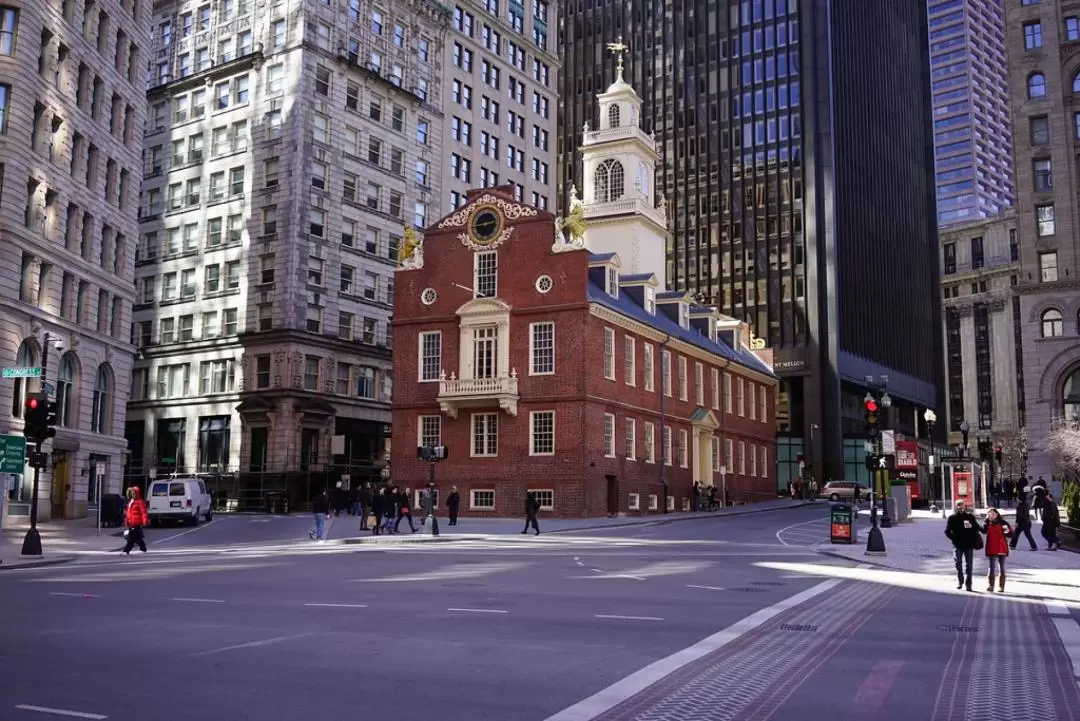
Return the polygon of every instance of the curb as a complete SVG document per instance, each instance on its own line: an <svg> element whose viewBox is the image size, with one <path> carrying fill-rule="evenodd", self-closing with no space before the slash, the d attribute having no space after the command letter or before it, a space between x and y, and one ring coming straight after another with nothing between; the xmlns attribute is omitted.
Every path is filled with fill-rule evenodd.
<svg viewBox="0 0 1080 721"><path fill-rule="evenodd" d="M457 537L451 536L412 536L401 538L385 538L378 536L370 537L352 537L339 540L347 545L400 545L430 543L449 542L457 539Z"/></svg>
<svg viewBox="0 0 1080 721"><path fill-rule="evenodd" d="M704 511L696 515L665 519L661 518L644 522L631 522L546 531L546 535L592 530L599 530L615 528L640 527L652 527L693 520L701 520L709 518L722 518L772 512L777 512L818 505L814 502L805 502L799 504L777 508L748 508L747 510L729 511L725 513L715 513Z"/></svg>
<svg viewBox="0 0 1080 721"><path fill-rule="evenodd" d="M865 559L854 559L838 552L813 548L815 552L821 555L844 560L857 564L865 564L892 571L899 571L903 570L876 561L870 560L873 557L868 557Z"/></svg>
<svg viewBox="0 0 1080 721"><path fill-rule="evenodd" d="M13 571L23 569L31 569L59 565L71 562L75 560L77 556L67 556L63 557L26 563L10 565L6 565L0 559L0 572L5 571Z"/></svg>

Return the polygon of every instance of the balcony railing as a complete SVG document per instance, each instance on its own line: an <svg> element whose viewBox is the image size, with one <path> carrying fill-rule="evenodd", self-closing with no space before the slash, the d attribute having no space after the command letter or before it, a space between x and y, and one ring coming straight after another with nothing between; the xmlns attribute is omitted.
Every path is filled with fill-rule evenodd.
<svg viewBox="0 0 1080 721"><path fill-rule="evenodd" d="M440 381L438 398L441 410L452 418L456 418L459 408L463 406L480 406L490 403L497 403L500 409L512 416L516 416L519 393L517 371L513 368L509 376L502 377L469 379L457 378L452 374L448 377L443 373Z"/></svg>

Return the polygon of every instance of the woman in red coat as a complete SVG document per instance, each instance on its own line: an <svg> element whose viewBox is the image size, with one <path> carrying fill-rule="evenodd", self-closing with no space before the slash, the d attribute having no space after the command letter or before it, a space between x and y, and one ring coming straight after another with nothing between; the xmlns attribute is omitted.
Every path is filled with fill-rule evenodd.
<svg viewBox="0 0 1080 721"><path fill-rule="evenodd" d="M1012 529L996 508L989 508L985 524L980 530L986 535L985 552L989 562L988 581L988 592L994 592L995 576L999 576L999 592L1005 592L1005 561L1009 551L1008 539L1012 533ZM999 570L1000 574L995 573Z"/></svg>

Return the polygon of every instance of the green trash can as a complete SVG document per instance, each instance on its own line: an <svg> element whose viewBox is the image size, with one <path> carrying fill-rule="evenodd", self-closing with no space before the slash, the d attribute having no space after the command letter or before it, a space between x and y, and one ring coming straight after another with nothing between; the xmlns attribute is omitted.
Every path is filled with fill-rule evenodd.
<svg viewBox="0 0 1080 721"><path fill-rule="evenodd" d="M830 542L834 544L853 544L857 542L857 511L853 505L834 503L830 505Z"/></svg>

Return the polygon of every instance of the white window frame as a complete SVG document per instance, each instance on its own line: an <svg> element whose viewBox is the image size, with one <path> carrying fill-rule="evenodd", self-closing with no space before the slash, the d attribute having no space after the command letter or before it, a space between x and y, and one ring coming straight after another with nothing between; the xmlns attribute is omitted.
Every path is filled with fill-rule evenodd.
<svg viewBox="0 0 1080 721"><path fill-rule="evenodd" d="M724 440L724 455L722 461L722 466L726 466L725 471L728 473L734 473L734 444L733 439L729 438Z"/></svg>
<svg viewBox="0 0 1080 721"><path fill-rule="evenodd" d="M712 401L711 405L713 409L719 411L720 407L720 372L718 368L713 367L711 370L711 389Z"/></svg>
<svg viewBox="0 0 1080 721"><path fill-rule="evenodd" d="M725 413L730 414L733 412L733 400L732 393L731 374L726 371L723 374L723 385L724 407Z"/></svg>
<svg viewBox="0 0 1080 721"><path fill-rule="evenodd" d="M529 415L529 456L554 456L556 443L556 422L554 410L542 410L540 411L531 411ZM550 415L551 419L551 435L552 439L550 451L540 452L536 451L536 423L537 417L542 415L546 416Z"/></svg>
<svg viewBox="0 0 1080 721"><path fill-rule="evenodd" d="M640 510L640 495L637 493L628 493L628 510L635 511Z"/></svg>
<svg viewBox="0 0 1080 721"><path fill-rule="evenodd" d="M740 475L745 475L746 471L746 445L745 441L741 440L739 442L739 456L738 460L739 464L738 473Z"/></svg>
<svg viewBox="0 0 1080 721"><path fill-rule="evenodd" d="M653 345L647 343L643 345L643 366L644 388L646 392L655 392L655 353Z"/></svg>
<svg viewBox="0 0 1080 721"><path fill-rule="evenodd" d="M755 444L750 444L749 449L749 470L748 477L757 477L758 473L757 464L758 456Z"/></svg>
<svg viewBox="0 0 1080 721"><path fill-rule="evenodd" d="M498 298L498 250L491 250L489 251L482 251L474 253L473 274L473 292L474 298ZM490 258L494 258L493 283L493 289L490 295L481 295L480 290L480 284L481 258Z"/></svg>
<svg viewBox="0 0 1080 721"><path fill-rule="evenodd" d="M644 452L643 459L646 464L655 464L655 448L656 444L655 431L655 425L651 422L647 421L644 423L643 436Z"/></svg>
<svg viewBox="0 0 1080 721"><path fill-rule="evenodd" d="M758 420L763 423L768 423L768 392L769 386L765 385L760 387L758 399L759 407Z"/></svg>
<svg viewBox="0 0 1080 721"><path fill-rule="evenodd" d="M689 436L688 431L684 429L679 429L679 436L678 444L679 466L682 468L687 468L689 461Z"/></svg>
<svg viewBox="0 0 1080 721"><path fill-rule="evenodd" d="M531 488L527 490L527 494L533 494L536 499L540 504L539 511L554 511L555 507L555 494L554 489L548 488L535 489ZM541 494L549 494L551 501L546 504L541 501Z"/></svg>
<svg viewBox="0 0 1080 721"><path fill-rule="evenodd" d="M605 457L612 458L616 457L616 441L615 437L616 425L616 416L612 413L605 413L603 421L604 447L605 445L604 453Z"/></svg>
<svg viewBox="0 0 1080 721"><path fill-rule="evenodd" d="M694 380L696 404L700 407L704 407L705 403L704 374L704 365L700 362L695 362L695 373Z"/></svg>
<svg viewBox="0 0 1080 721"><path fill-rule="evenodd" d="M667 466L673 466L673 456L672 452L673 444L673 434L671 426L665 426L662 430L662 449L664 456L664 464Z"/></svg>
<svg viewBox="0 0 1080 721"><path fill-rule="evenodd" d="M426 420L434 419L437 423L438 427L438 441L435 445L442 445L442 416L435 414L419 414L417 421L417 447L424 447L424 426Z"/></svg>
<svg viewBox="0 0 1080 721"><path fill-rule="evenodd" d="M470 489L469 494L469 509L479 511L495 511L495 489ZM479 505L476 500L479 493L487 494L491 494L491 505Z"/></svg>
<svg viewBox="0 0 1080 721"><path fill-rule="evenodd" d="M682 401L688 401L688 361L686 357L680 355L678 360L679 392L679 399Z"/></svg>
<svg viewBox="0 0 1080 721"><path fill-rule="evenodd" d="M636 386L636 339L632 336L628 334L624 336L624 380L626 385L631 386Z"/></svg>
<svg viewBox="0 0 1080 721"><path fill-rule="evenodd" d="M713 473L719 473L721 465L721 439L715 435L710 438L711 465Z"/></svg>
<svg viewBox="0 0 1080 721"><path fill-rule="evenodd" d="M657 494L650 494L648 502L648 510L653 511L658 510L659 506L659 500Z"/></svg>
<svg viewBox="0 0 1080 721"><path fill-rule="evenodd" d="M624 448L626 460L637 460L636 445L636 420L633 418L626 418L625 423Z"/></svg>
<svg viewBox="0 0 1080 721"><path fill-rule="evenodd" d="M603 365L605 379L616 381L615 356L615 331L611 328L604 328Z"/></svg>
<svg viewBox="0 0 1080 721"><path fill-rule="evenodd" d="M757 384L751 381L747 382L748 390L747 388L748 397L747 402L749 419L753 421L757 421Z"/></svg>
<svg viewBox="0 0 1080 721"><path fill-rule="evenodd" d="M759 477L764 478L768 478L768 447L763 445L759 447Z"/></svg>
<svg viewBox="0 0 1080 721"><path fill-rule="evenodd" d="M471 413L470 420L470 457L481 458L498 456L499 430L498 413ZM478 437L478 425L483 426L479 431L482 436L482 453L477 451L477 441L481 439ZM492 441L494 445L494 451L490 450Z"/></svg>
<svg viewBox="0 0 1080 721"><path fill-rule="evenodd" d="M555 375L555 325L553 321L542 321L529 324L529 349L530 365L529 374L534 376L551 375ZM546 326L550 326L551 348L551 365L550 370L539 370L537 362L537 350L536 337L537 331Z"/></svg>
<svg viewBox="0 0 1080 721"><path fill-rule="evenodd" d="M746 398L745 393L745 379L740 376L737 378L736 391L736 395L737 413L739 417L745 417L746 414L745 403Z"/></svg>
<svg viewBox="0 0 1080 721"><path fill-rule="evenodd" d="M418 335L418 382L424 383L429 382L437 382L441 380L443 347L441 331L421 331ZM429 337L438 337L439 352L438 369L433 378L426 378L424 374L425 348L425 339Z"/></svg>
<svg viewBox="0 0 1080 721"><path fill-rule="evenodd" d="M672 383L671 352L665 349L661 349L661 371L662 391L665 396L672 397Z"/></svg>

